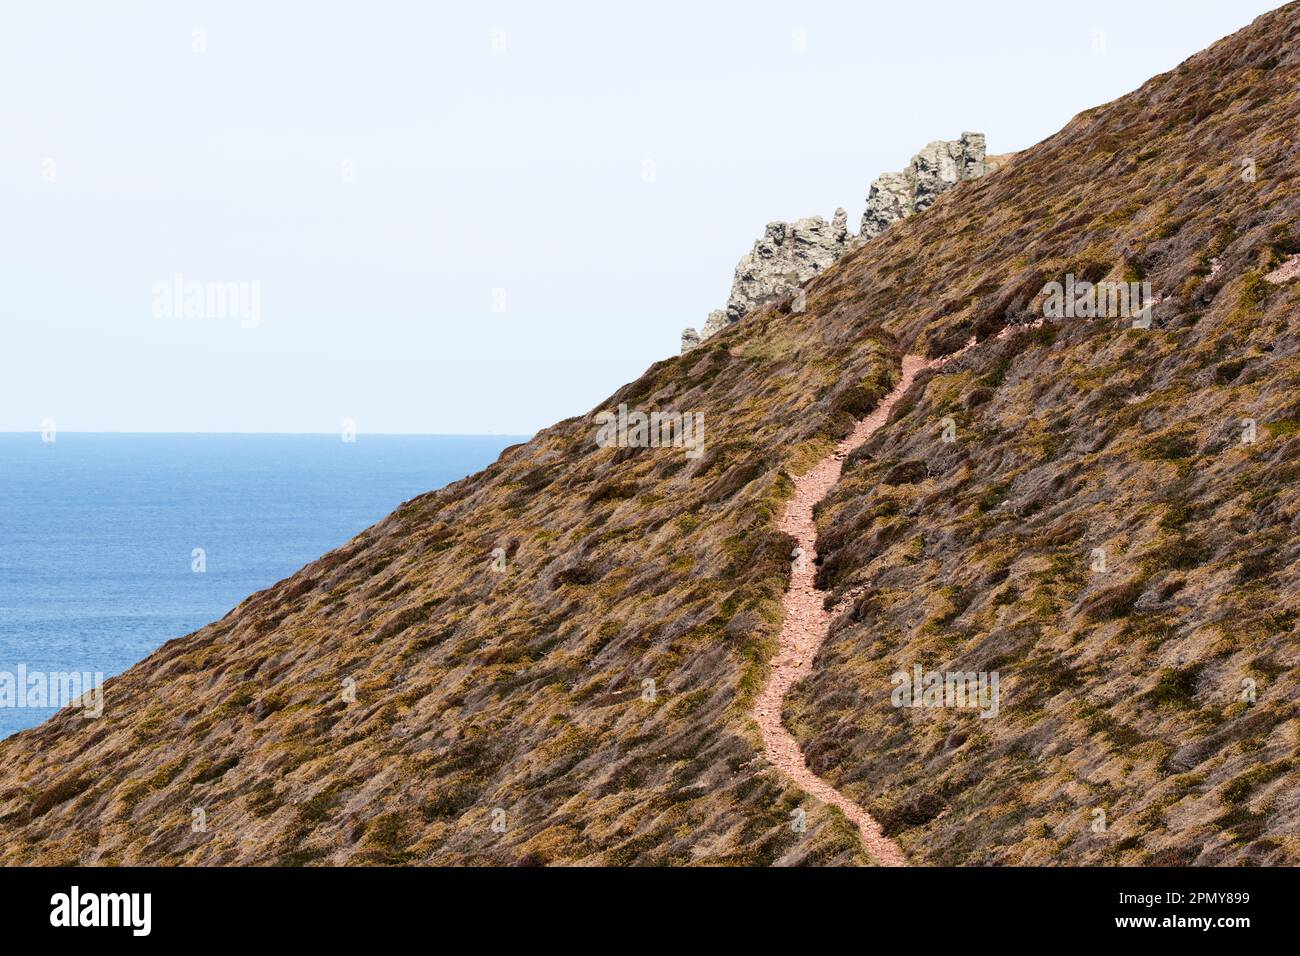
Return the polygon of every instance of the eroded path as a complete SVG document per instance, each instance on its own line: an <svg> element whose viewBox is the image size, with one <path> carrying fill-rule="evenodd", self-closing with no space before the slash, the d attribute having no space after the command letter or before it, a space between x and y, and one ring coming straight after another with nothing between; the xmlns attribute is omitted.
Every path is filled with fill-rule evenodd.
<svg viewBox="0 0 1300 956"><path fill-rule="evenodd" d="M838 481L846 456L884 424L892 408L909 388L918 372L932 363L914 355L903 358L901 381L873 412L857 424L852 433L810 471L794 479L795 489L779 527L796 538L803 557L794 562L790 584L783 600L784 620L770 678L757 700L753 715L761 730L766 758L813 796L842 810L858 827L866 852L881 865L906 866L908 861L896 843L883 834L878 824L867 812L809 769L798 743L781 722L782 701L791 685L811 671L813 659L827 636L832 614L823 608L826 592L814 588L816 531L812 511Z"/></svg>

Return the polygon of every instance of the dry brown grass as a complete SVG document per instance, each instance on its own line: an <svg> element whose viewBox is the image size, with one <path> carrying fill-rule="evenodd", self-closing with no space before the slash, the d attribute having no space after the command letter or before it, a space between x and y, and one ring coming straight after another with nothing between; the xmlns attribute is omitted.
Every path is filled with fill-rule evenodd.
<svg viewBox="0 0 1300 956"><path fill-rule="evenodd" d="M775 529L792 470L804 468L890 385L901 349L939 356L1033 314L1044 276L1146 277L1165 298L1146 333L1103 322L1051 326L987 342L915 388L852 465L820 517L826 585L868 587L832 636L790 717L819 770L885 821L919 862L1296 862L1297 621L1298 285L1257 281L1295 250L1300 188L1293 136L1300 107L1300 17L1292 4L1121 99L1078 116L1060 133L871 242L810 283L806 314L775 306L650 371L600 405L704 412L708 450L695 462L673 449L597 449L591 415L560 422L477 475L410 502L357 538L109 682L103 720L67 713L0 743L0 859L8 863L847 863L861 860L853 831L764 766L743 707L758 687L777 631L789 544ZM888 708L889 672L909 662L1002 671L1005 700L997 720ZM1085 561L1091 547L1107 546L1114 572L1097 581ZM1261 423L1255 446L1234 440L1241 417ZM1106 808L1111 828L1101 837L1086 828L1092 808ZM958 444L937 441L943 416L959 422ZM1244 678L1257 681L1257 704L1237 699ZM793 832L790 811L809 810L809 832ZM488 570L494 547L509 555L504 575ZM190 832L194 806L206 809L208 832ZM1241 180L1241 156L1255 158L1257 181ZM355 703L341 698L343 679L356 680Z"/></svg>

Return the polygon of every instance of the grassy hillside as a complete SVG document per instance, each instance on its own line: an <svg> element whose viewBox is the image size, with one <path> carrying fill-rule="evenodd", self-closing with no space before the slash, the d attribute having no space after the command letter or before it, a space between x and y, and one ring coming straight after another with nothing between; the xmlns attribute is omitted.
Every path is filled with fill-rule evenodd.
<svg viewBox="0 0 1300 956"><path fill-rule="evenodd" d="M791 547L775 526L791 484L786 470L808 467L893 385L897 362L893 342L879 331L827 343L820 329L774 316L752 335L659 364L601 405L704 414L704 448L598 448L594 415L568 420L509 450L485 472L407 503L389 518L193 635L172 642L106 686L105 717L88 721L72 710L0 744L8 773L0 797L0 857L6 862L163 863L462 862L746 863L862 861L854 829L840 815L809 803L806 833L790 826L800 795L758 758L756 730L741 715L760 685L777 632ZM207 831L192 832L193 809L206 814Z"/></svg>
<svg viewBox="0 0 1300 956"><path fill-rule="evenodd" d="M936 863L1300 863L1300 640L1300 357L1300 283L1268 281L1300 248L1300 153L1291 134L1300 113L1300 28L1293 4L1114 103L1082 114L1062 132L904 230L890 233L825 280L810 301L832 321L876 315L907 349L946 354L973 334L990 341L919 381L890 424L859 452L819 517L822 586L865 590L839 622L789 715L817 771L876 814L915 860ZM1118 320L1066 319L992 338L1001 327L1041 317L1042 284L1069 272L1094 279L1147 280L1159 302L1147 331ZM945 709L895 709L890 675L918 663L927 669L1000 672L1002 703L996 719ZM952 419L956 441L942 442L943 419ZM1093 571L1095 549L1104 549L1106 571ZM1255 422L1256 442L1243 442L1247 419Z"/></svg>
<svg viewBox="0 0 1300 956"><path fill-rule="evenodd" d="M866 863L852 827L764 765L745 708L761 683L778 628L791 543L775 529L793 474L812 466L895 382L901 353L950 354L976 335L981 345L921 380L850 466L820 515L823 586L864 590L840 621L788 714L817 771L876 813L916 862L1300 862L1297 685L1300 375L1296 284L1264 278L1300 249L1300 9L1289 5L1120 100L1077 117L1063 131L862 247L810 283L804 313L780 302L679 357L660 363L587 415L556 424L479 474L411 502L357 538L109 682L102 720L68 712L0 743L0 861L7 863ZM1001 336L1041 314L1039 289L1068 272L1093 279L1145 279L1162 298L1146 331L1115 320L1066 320ZM1004 698L997 718L889 706L890 672L912 666L1000 671ZM595 413L619 406L704 414L705 450L597 447ZM1243 418L1259 423L1254 445L1239 441ZM1094 548L1106 549L1108 571L1089 570ZM789 825L795 806L808 810L806 833ZM956 423L957 441L940 441L942 419ZM193 832L192 810L204 809L207 831Z"/></svg>

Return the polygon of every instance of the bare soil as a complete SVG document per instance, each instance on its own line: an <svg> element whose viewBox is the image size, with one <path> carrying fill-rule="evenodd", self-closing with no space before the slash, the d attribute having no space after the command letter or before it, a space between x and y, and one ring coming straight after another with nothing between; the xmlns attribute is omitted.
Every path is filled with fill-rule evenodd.
<svg viewBox="0 0 1300 956"><path fill-rule="evenodd" d="M901 378L896 388L837 445L834 451L806 473L794 479L795 488L779 527L798 541L788 590L783 600L784 620L769 680L757 700L753 715L762 732L765 757L807 792L824 802L837 807L857 826L868 854L881 865L907 866L906 857L867 812L810 770L801 748L782 723L782 699L793 684L811 672L813 659L828 635L832 614L824 607L825 592L814 587L817 534L813 516L814 508L839 480L845 457L885 424L893 407L909 388L918 372L928 364L919 356L904 357Z"/></svg>

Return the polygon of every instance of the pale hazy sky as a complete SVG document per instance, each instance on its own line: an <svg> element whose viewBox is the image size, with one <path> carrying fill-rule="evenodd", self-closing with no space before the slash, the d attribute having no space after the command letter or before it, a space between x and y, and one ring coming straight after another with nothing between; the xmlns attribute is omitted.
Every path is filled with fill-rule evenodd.
<svg viewBox="0 0 1300 956"><path fill-rule="evenodd" d="M656 360L677 353L679 332L724 303L735 263L769 221L848 210L855 228L872 178L903 165L927 141L982 130L993 153L1024 149L1056 131L1076 113L1124 94L1276 5L1262 0L1125 0L1121 2L709 2L705 3L145 2L3 0L0 20L0 431L36 431L48 417L63 431L336 431L345 416L368 432L525 433L590 408ZM155 317L155 285L180 273L188 280L257 283L259 319Z"/></svg>

